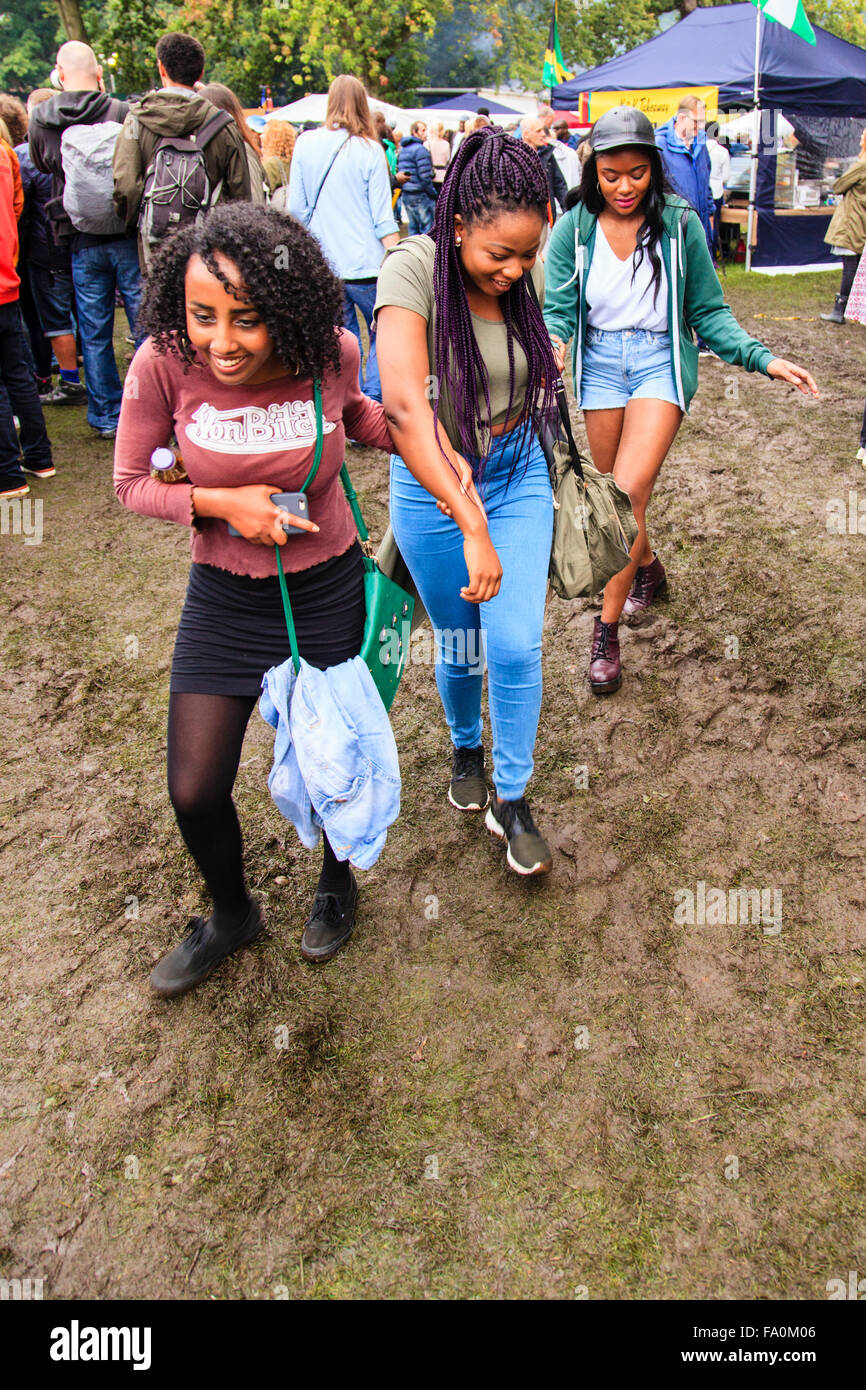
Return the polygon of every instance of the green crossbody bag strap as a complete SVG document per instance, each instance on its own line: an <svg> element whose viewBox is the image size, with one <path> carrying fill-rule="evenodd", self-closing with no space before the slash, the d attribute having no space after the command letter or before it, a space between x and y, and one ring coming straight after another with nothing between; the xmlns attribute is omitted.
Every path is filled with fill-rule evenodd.
<svg viewBox="0 0 866 1390"><path fill-rule="evenodd" d="M358 533L361 541L366 543L369 539L369 533L363 517L357 495L354 489L347 467L344 462L340 475L345 494L354 518Z"/></svg>
<svg viewBox="0 0 866 1390"><path fill-rule="evenodd" d="M277 545L276 550L279 584L294 668L296 673L300 670L300 657L295 626L282 562L281 547ZM312 483L318 471L323 450L323 419L321 385L320 380L314 380L314 394L316 429L316 445L313 463L305 481L299 491L305 492Z"/></svg>

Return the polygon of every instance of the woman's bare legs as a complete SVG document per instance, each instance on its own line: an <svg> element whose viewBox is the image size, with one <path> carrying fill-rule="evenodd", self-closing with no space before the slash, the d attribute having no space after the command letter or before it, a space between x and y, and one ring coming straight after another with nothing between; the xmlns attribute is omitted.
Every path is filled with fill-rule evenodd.
<svg viewBox="0 0 866 1390"><path fill-rule="evenodd" d="M632 399L625 408L585 411L584 418L593 463L600 472L613 473L615 480L629 495L639 531L631 551L631 562L608 582L604 592L601 620L606 623L618 622L639 566L651 564L653 556L646 529L646 509L662 464L676 436L683 414L678 405L655 399Z"/></svg>

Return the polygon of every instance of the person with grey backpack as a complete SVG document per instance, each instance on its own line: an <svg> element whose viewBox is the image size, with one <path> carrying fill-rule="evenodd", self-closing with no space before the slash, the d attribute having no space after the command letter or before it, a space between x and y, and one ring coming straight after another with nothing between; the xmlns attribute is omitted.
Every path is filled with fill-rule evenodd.
<svg viewBox="0 0 866 1390"><path fill-rule="evenodd" d="M116 142L128 109L126 103L105 93L100 66L92 49L79 41L63 43L56 57L61 91L33 109L29 133L30 154L36 169L53 177L53 198L45 205L56 244L69 245L88 399L87 421L103 440L115 438L122 393L113 346L115 294L119 291L133 335L142 291L136 246L113 208L113 161Z"/></svg>

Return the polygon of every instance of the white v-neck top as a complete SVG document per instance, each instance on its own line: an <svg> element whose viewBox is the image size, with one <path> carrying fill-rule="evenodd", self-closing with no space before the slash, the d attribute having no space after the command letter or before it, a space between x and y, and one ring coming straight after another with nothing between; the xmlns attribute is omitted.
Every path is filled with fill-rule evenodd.
<svg viewBox="0 0 866 1390"><path fill-rule="evenodd" d="M614 331L641 329L661 333L669 332L667 305L667 277L659 246L658 253L661 264L661 281L656 295L651 265L645 250L635 272L633 255L623 262L614 253L599 221L597 225L593 254L586 283L587 325L601 330Z"/></svg>

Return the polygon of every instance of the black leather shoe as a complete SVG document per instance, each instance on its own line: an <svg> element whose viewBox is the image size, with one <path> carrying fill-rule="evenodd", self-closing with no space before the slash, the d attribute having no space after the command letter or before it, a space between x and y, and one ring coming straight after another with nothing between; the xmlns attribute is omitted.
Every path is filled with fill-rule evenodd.
<svg viewBox="0 0 866 1390"><path fill-rule="evenodd" d="M343 894L317 892L310 915L305 924L300 949L303 957L310 962L322 962L329 959L348 941L353 929L359 890L354 875L350 873L351 881L349 889Z"/></svg>
<svg viewBox="0 0 866 1390"><path fill-rule="evenodd" d="M150 976L150 983L157 994L165 998L175 997L184 993L202 981L228 956L255 939L265 928L259 904L252 902L247 916L238 928L230 932L224 932L213 927L211 919L195 918L189 922L190 934L156 965Z"/></svg>

